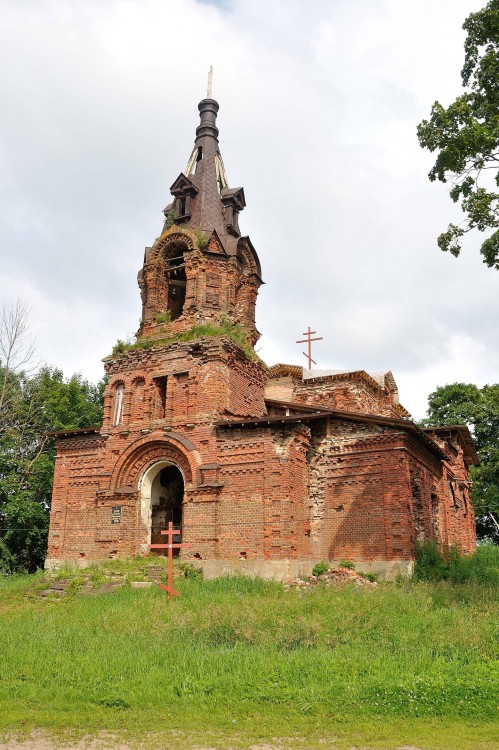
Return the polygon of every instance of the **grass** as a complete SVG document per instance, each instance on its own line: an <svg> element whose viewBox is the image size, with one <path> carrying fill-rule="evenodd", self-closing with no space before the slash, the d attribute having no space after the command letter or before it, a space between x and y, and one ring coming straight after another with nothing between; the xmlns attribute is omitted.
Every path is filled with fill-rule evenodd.
<svg viewBox="0 0 499 750"><path fill-rule="evenodd" d="M170 335L163 338L138 338L133 342L118 340L112 351L112 355L116 355L128 351L136 349L150 349L161 347L170 346L175 343L192 341L204 337L215 337L228 336L241 348L249 359L255 361L261 361L255 352L248 339L248 335L240 325L227 322L220 326L216 326L211 324L193 326L188 330Z"/></svg>
<svg viewBox="0 0 499 750"><path fill-rule="evenodd" d="M454 584L470 583L487 584L497 588L499 584L499 547L493 544L486 544L479 546L473 555L462 556L457 548L451 548L448 560L444 559L436 542L430 541L418 546L414 573L415 579L423 581L437 581L446 580Z"/></svg>
<svg viewBox="0 0 499 750"><path fill-rule="evenodd" d="M0 584L0 730L7 732L40 728L50 732L124 732L130 740L161 726L163 746L172 732L183 732L181 747L202 746L210 736L210 746L244 746L255 741L285 738L283 746L298 747L299 737L306 737L306 747L323 747L324 738L337 738L327 747L363 746L389 748L411 743L426 748L493 749L497 701L497 641L498 603L493 586L484 584L414 583L386 584L375 589L316 587L308 593L286 591L277 583L235 577L208 581L186 578L178 582L182 597L170 602L158 587L136 591L127 585L106 596L81 596L77 591L62 600L39 599L40 576L4 578ZM108 576L134 577L144 562L114 562L96 575L96 583Z"/></svg>

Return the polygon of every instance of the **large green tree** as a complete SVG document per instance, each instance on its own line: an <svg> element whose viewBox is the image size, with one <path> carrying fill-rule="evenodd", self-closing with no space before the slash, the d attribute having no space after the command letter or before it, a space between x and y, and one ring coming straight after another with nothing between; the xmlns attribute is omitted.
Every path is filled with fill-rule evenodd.
<svg viewBox="0 0 499 750"><path fill-rule="evenodd" d="M491 537L499 544L499 384L487 385L479 389L475 384L457 383L437 388L429 397L427 416L421 425L427 427L443 425L467 424L472 431L481 465L472 469L472 496L477 518L477 531L480 537Z"/></svg>
<svg viewBox="0 0 499 750"><path fill-rule="evenodd" d="M47 431L81 428L100 424L102 411L101 406L102 384L94 386L77 374L66 380L60 370L43 367L34 374L27 375L24 371L7 371L0 363L0 383L8 382L5 388L6 397L0 420L0 570L11 572L21 570L32 571L42 565L45 557L55 453L54 441L46 436Z"/></svg>
<svg viewBox="0 0 499 750"><path fill-rule="evenodd" d="M43 564L46 549L55 452L54 440L47 437L47 431L71 429L96 425L101 423L103 381L95 387L78 374L66 380L60 370L43 367L39 369L33 366L34 346L29 334L29 310L25 303L18 301L10 305L4 305L0 312L0 572L32 571Z"/></svg>
<svg viewBox="0 0 499 750"><path fill-rule="evenodd" d="M438 238L438 247L458 257L462 248L462 236L473 229L483 232L494 230L482 243L480 251L488 267L499 269L499 194L496 189L499 183L499 0L490 0L483 9L470 15L462 25L466 33L464 65L461 72L462 82L465 92L446 108L437 101L433 105L429 120L423 120L417 128L420 146L438 154L434 165L429 174L430 181L451 182L450 196L454 202L459 202L465 215L463 222L458 225L452 223Z"/></svg>

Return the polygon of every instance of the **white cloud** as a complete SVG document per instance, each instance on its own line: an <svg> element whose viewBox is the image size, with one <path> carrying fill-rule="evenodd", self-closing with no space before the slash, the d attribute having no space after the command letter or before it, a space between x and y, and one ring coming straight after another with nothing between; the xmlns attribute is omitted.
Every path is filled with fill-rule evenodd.
<svg viewBox="0 0 499 750"><path fill-rule="evenodd" d="M458 261L438 251L435 238L456 214L444 186L429 183L426 176L433 159L419 148L414 131L436 98L446 104L459 93L464 35L460 27L466 15L482 6L484 0L379 0L330 0L206 3L189 0L108 0L80 3L73 0L4 0L0 42L2 117L0 124L0 184L1 298L30 297L41 357L69 372L78 370L95 380L101 372L100 359L117 339L135 331L140 309L136 278L145 245L150 245L159 232L170 185L184 166L194 140L198 100L203 97L208 66L215 65L214 94L220 103L221 146L231 185L244 185L248 205L240 221L259 251L265 280L257 310L264 360L302 362L301 349L294 342L309 323L325 337L316 350L319 367L393 369L404 403L418 418L424 414L426 396L439 384L463 380L496 382L499 350L497 274L483 266L478 251L480 237L468 238L464 255Z"/></svg>

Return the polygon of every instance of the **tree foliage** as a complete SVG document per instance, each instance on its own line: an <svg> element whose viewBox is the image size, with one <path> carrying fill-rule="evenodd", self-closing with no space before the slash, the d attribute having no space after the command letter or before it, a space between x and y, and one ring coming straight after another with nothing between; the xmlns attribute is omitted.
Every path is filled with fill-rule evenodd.
<svg viewBox="0 0 499 750"><path fill-rule="evenodd" d="M94 386L77 374L66 380L60 370L43 367L34 374L28 375L23 371L6 373L6 369L0 360L0 382L8 378L6 389L8 397L0 416L0 571L7 572L25 570L31 572L43 564L46 549L55 452L54 441L46 436L46 431L81 428L100 424L102 385Z"/></svg>
<svg viewBox="0 0 499 750"><path fill-rule="evenodd" d="M472 496L477 518L477 529L479 536L492 538L499 544L499 528L497 524L499 517L499 384L487 385L479 389L475 384L456 383L437 388L429 397L427 417L422 423L425 427L462 424L468 425L473 434L481 466L472 467Z"/></svg>
<svg viewBox="0 0 499 750"><path fill-rule="evenodd" d="M462 26L467 33L464 65L461 72L462 82L465 92L446 108L437 101L433 105L429 120L423 120L418 127L418 136L421 147L438 152L436 161L429 174L430 181L451 182L450 196L455 203L459 202L466 217L460 225L451 224L438 238L439 247L457 257L462 249L462 237L473 228L480 231L495 230L482 244L480 251L487 266L499 269L499 194L496 190L499 181L499 0L490 0L483 9L470 15Z"/></svg>

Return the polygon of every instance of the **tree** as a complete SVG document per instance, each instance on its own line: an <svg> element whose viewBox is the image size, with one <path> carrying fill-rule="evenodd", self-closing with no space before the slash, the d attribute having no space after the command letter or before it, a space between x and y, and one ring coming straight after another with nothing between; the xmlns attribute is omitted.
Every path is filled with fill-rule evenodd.
<svg viewBox="0 0 499 750"><path fill-rule="evenodd" d="M499 384L487 385L480 389L475 384L456 383L438 388L429 396L427 418L421 423L423 427L463 424L468 425L473 434L480 462L479 467L472 467L472 496L477 518L477 530L479 537L488 537L499 543Z"/></svg>
<svg viewBox="0 0 499 750"><path fill-rule="evenodd" d="M55 453L55 441L47 437L46 431L83 428L101 424L103 383L94 386L77 374L66 380L60 370L44 367L30 377L23 372L10 373L11 408L8 423L0 435L0 569L9 572L17 570L32 571L43 564L46 549Z"/></svg>
<svg viewBox="0 0 499 750"><path fill-rule="evenodd" d="M46 549L55 452L54 440L47 437L47 431L79 428L99 425L102 417L102 395L104 382L94 386L77 374L66 380L60 370L43 367L33 374L25 370L33 358L33 346L29 336L28 311L24 304L17 303L3 310L0 320L0 572L10 572L18 570L32 571L43 564Z"/></svg>
<svg viewBox="0 0 499 750"><path fill-rule="evenodd" d="M495 230L482 244L480 249L485 265L499 270L499 193L495 191L499 183L499 68L499 0L490 0L482 10L469 15L462 26L467 33L465 44L465 59L461 74L463 87L467 90L445 109L437 100L432 107L430 119L421 121L417 129L420 146L438 154L436 161L429 174L430 181L451 182L450 196L455 203L459 202L466 217L460 225L451 224L437 239L439 247L457 257L461 251L462 236L473 229L483 232L490 229Z"/></svg>
<svg viewBox="0 0 499 750"><path fill-rule="evenodd" d="M25 303L19 300L11 305L3 305L0 315L0 436L6 428L15 410L15 403L19 393L16 387L15 373L23 369L27 369L34 356L34 345L29 334L28 320L29 316L29 309Z"/></svg>

